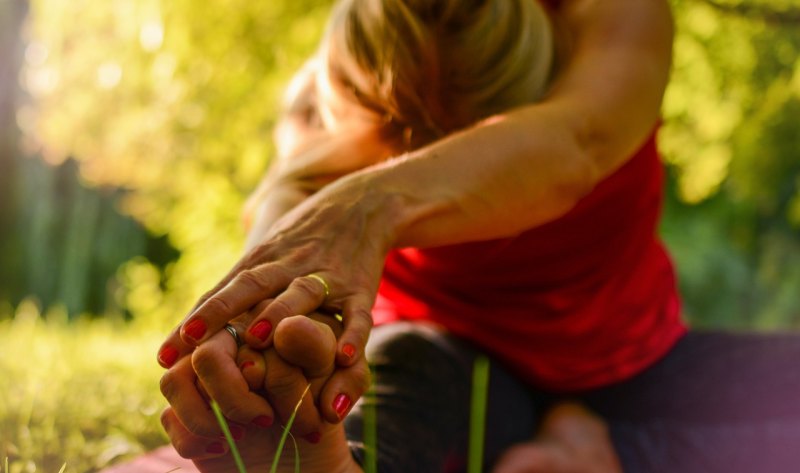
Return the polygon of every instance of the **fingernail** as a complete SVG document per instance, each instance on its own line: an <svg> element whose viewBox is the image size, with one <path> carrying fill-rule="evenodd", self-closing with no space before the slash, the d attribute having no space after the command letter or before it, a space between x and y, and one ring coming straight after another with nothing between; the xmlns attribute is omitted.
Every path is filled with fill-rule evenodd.
<svg viewBox="0 0 800 473"><path fill-rule="evenodd" d="M169 369L177 360L179 353L177 349L169 345L163 347L159 353L158 358L161 365Z"/></svg>
<svg viewBox="0 0 800 473"><path fill-rule="evenodd" d="M239 441L243 438L245 433L244 431L245 430L240 427L232 425L230 425L229 428L231 435L235 441Z"/></svg>
<svg viewBox="0 0 800 473"><path fill-rule="evenodd" d="M254 326L250 328L249 332L260 340L264 342L267 338L272 328L272 326L268 320L262 320L257 322Z"/></svg>
<svg viewBox="0 0 800 473"><path fill-rule="evenodd" d="M344 354L350 358L353 358L355 354L356 349L355 349L354 345L350 344L351 343L347 343L343 345L342 350Z"/></svg>
<svg viewBox="0 0 800 473"><path fill-rule="evenodd" d="M198 318L194 319L184 326L184 332L190 337L195 340L200 340L204 335L207 329L205 322L201 319Z"/></svg>
<svg viewBox="0 0 800 473"><path fill-rule="evenodd" d="M337 414L340 419L342 419L351 405L351 401L349 397L345 394L341 392L334 400L332 406L334 410Z"/></svg>
<svg viewBox="0 0 800 473"><path fill-rule="evenodd" d="M240 366L240 370L243 370L250 367L254 366L256 364L252 361L248 360L249 361L244 361Z"/></svg>
<svg viewBox="0 0 800 473"><path fill-rule="evenodd" d="M225 452L225 448L221 442L214 442L207 447L206 452L212 454L221 454Z"/></svg>
<svg viewBox="0 0 800 473"><path fill-rule="evenodd" d="M310 443L315 444L319 443L321 440L321 434L318 432L312 432L312 433L305 435L303 438Z"/></svg>
<svg viewBox="0 0 800 473"><path fill-rule="evenodd" d="M257 417L251 422L255 425L259 427L266 428L272 425L273 423L273 418L269 416L265 415L262 415Z"/></svg>

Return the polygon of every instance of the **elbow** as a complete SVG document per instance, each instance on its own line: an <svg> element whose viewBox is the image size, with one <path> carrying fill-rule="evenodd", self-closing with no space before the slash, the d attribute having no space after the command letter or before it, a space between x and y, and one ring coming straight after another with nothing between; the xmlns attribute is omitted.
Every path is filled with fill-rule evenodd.
<svg viewBox="0 0 800 473"><path fill-rule="evenodd" d="M550 174L547 180L542 181L538 191L531 195L532 199L526 202L520 201L521 206L511 207L506 214L508 221L517 223L512 232L508 236L515 236L530 229L562 218L575 208L581 201L595 189L600 179L599 174L596 167L586 154L577 152L560 158L557 172ZM519 215L527 215L527 219L520 219Z"/></svg>
<svg viewBox="0 0 800 473"><path fill-rule="evenodd" d="M561 177L554 189L555 199L559 202L565 213L575 206L584 198L593 191L602 178L602 174L597 166L596 162L588 151L584 150L580 150L570 154L563 164Z"/></svg>

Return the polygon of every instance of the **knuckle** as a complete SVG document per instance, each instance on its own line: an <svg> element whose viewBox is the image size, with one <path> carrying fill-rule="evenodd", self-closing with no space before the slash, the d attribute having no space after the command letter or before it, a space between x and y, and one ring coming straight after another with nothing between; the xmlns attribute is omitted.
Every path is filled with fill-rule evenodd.
<svg viewBox="0 0 800 473"><path fill-rule="evenodd" d="M244 406L237 402L232 404L221 407L224 417L230 420L237 421L248 421L247 410Z"/></svg>
<svg viewBox="0 0 800 473"><path fill-rule="evenodd" d="M233 309L230 304L226 300L221 297L217 295L211 297L203 304L206 309L215 314L229 315L233 315Z"/></svg>
<svg viewBox="0 0 800 473"><path fill-rule="evenodd" d="M259 292L265 292L269 286L268 281L263 277L258 269L247 269L239 273L235 278L237 284L245 285Z"/></svg>
<svg viewBox="0 0 800 473"><path fill-rule="evenodd" d="M201 379L208 376L211 372L215 363L215 356L213 350L207 348L207 343L197 348L192 355L192 366L197 374Z"/></svg>
<svg viewBox="0 0 800 473"><path fill-rule="evenodd" d="M160 379L159 384L160 390L162 394L167 400L171 400L172 397L175 390L175 384L176 382L174 373L170 370L163 374ZM162 423L165 418L167 411L162 414Z"/></svg>
<svg viewBox="0 0 800 473"><path fill-rule="evenodd" d="M319 281L313 281L308 277L304 277L295 279L292 286L309 297L318 298L324 294L324 289Z"/></svg>
<svg viewBox="0 0 800 473"><path fill-rule="evenodd" d="M371 311L363 308L357 308L352 311L350 315L353 322L357 323L359 328L362 328L367 331L371 329L373 325L373 321Z"/></svg>
<svg viewBox="0 0 800 473"><path fill-rule="evenodd" d="M269 265L270 274L271 273L274 279L284 284L288 284L295 278L298 265L297 263L286 264L281 262L274 262Z"/></svg>
<svg viewBox="0 0 800 473"><path fill-rule="evenodd" d="M201 304L205 303L208 299L212 298L215 293L217 292L218 288L214 288L210 290L202 294L202 295L198 300L199 304Z"/></svg>
<svg viewBox="0 0 800 473"><path fill-rule="evenodd" d="M215 434L199 419L199 416L190 416L185 419L181 419L184 426L188 431L198 436L207 436Z"/></svg>
<svg viewBox="0 0 800 473"><path fill-rule="evenodd" d="M268 242L264 242L257 245L246 258L246 262L247 261L251 263L256 263L260 261L264 261L272 259L271 257L274 251L273 245Z"/></svg>
<svg viewBox="0 0 800 473"><path fill-rule="evenodd" d="M163 410L160 416L160 420L162 427L166 430L170 429L169 428L168 426L170 422L171 413L170 415L171 408L167 408Z"/></svg>
<svg viewBox="0 0 800 473"><path fill-rule="evenodd" d="M282 298L277 298L270 304L270 312L275 315L281 318L289 317L295 315L295 311L292 307L287 301Z"/></svg>

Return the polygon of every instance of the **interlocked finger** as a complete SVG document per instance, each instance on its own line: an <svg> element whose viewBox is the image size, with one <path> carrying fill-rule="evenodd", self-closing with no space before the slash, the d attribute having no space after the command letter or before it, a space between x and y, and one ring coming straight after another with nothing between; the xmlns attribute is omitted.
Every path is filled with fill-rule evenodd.
<svg viewBox="0 0 800 473"><path fill-rule="evenodd" d="M268 398L282 424L286 425L296 407L297 411L291 431L310 442L315 443L319 441L323 425L322 419L313 399L313 395L308 388L309 382L299 367L288 364L280 357L274 349L270 349L265 354L266 373L264 387ZM299 399L303 400L297 408Z"/></svg>
<svg viewBox="0 0 800 473"><path fill-rule="evenodd" d="M325 302L327 285L323 285L318 277L305 276L294 279L284 291L268 304L251 325L245 337L245 341L254 349L263 349L270 345L273 329L284 319L291 316L310 313L318 308Z"/></svg>
<svg viewBox="0 0 800 473"><path fill-rule="evenodd" d="M218 457L224 455L228 449L227 445L218 438L200 436L193 433L184 426L176 414L173 408L169 407L163 411L161 418L161 422L173 446L180 456L184 458L196 460Z"/></svg>
<svg viewBox="0 0 800 473"><path fill-rule="evenodd" d="M160 384L161 392L173 408L175 414L180 420L182 425L195 435L211 437L219 436L223 433L212 412L208 409L208 405L196 386L197 378L191 364L190 356L180 360L162 376Z"/></svg>
<svg viewBox="0 0 800 473"><path fill-rule="evenodd" d="M271 407L264 398L251 391L249 386L237 364L237 349L230 335L222 330L213 336L205 343L196 349L192 356L192 365L200 380L211 398L217 402L226 418L245 425L253 424L262 426L271 424L274 415Z"/></svg>
<svg viewBox="0 0 800 473"><path fill-rule="evenodd" d="M180 327L180 337L187 345L198 345L223 328L229 321L246 312L253 306L272 296L291 281L289 274L282 266L270 263L241 271L222 288L204 301L187 319ZM179 346L169 337L168 342L173 342L173 346Z"/></svg>

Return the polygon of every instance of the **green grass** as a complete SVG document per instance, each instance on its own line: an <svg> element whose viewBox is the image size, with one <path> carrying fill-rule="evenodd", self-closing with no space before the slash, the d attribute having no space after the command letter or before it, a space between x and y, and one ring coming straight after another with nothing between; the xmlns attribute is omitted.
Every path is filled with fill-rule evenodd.
<svg viewBox="0 0 800 473"><path fill-rule="evenodd" d="M375 397L374 386L371 386L365 396L367 402L362 404L364 431L364 450L365 454L364 463L364 473L377 473L377 419L375 407ZM376 379L373 374L370 379Z"/></svg>
<svg viewBox="0 0 800 473"><path fill-rule="evenodd" d="M158 380L163 372L155 361L155 353L163 338L163 330L104 320L81 320L69 322L57 311L43 318L32 304L22 303L13 317L0 311L0 457L3 461L1 473L59 472L64 473L90 473L166 444L168 440L160 425L159 416L166 403L158 389ZM470 432L470 472L481 471L488 361L478 357L475 365ZM373 402L364 404L365 421L366 473L376 473L377 428ZM289 434L287 428L281 441L281 447ZM295 444L296 467L298 462Z"/></svg>
<svg viewBox="0 0 800 473"><path fill-rule="evenodd" d="M300 397L287 423L283 428L283 432L276 450L271 468L269 473L276 473L278 466L284 447L287 438L290 434L290 429L294 422L297 413L303 401L303 399L310 389L310 385L308 385ZM295 470L299 472L299 463L300 465L299 452L294 437L292 436L295 449Z"/></svg>
<svg viewBox="0 0 800 473"><path fill-rule="evenodd" d="M101 321L76 321L67 323L61 314L51 313L47 319L40 317L34 306L23 303L11 319L8 314L0 314L0 456L5 467L2 473L56 472L66 464L63 473L91 473L120 460L133 457L168 442L159 422L160 411L167 405L158 390L158 380L163 370L156 364L154 355L164 334L131 325Z"/></svg>
<svg viewBox="0 0 800 473"><path fill-rule="evenodd" d="M474 362L472 386L469 439L468 454L468 473L480 473L483 469L483 458L485 423L486 409L488 394L489 370L489 360L484 356L477 356Z"/></svg>
<svg viewBox="0 0 800 473"><path fill-rule="evenodd" d="M243 461L237 447L229 428L228 424L224 417L218 404L215 400L211 400L211 407L216 419L222 430L225 438L231 450L230 450L239 473L246 473L246 469Z"/></svg>

